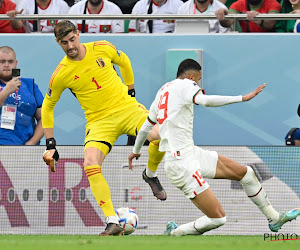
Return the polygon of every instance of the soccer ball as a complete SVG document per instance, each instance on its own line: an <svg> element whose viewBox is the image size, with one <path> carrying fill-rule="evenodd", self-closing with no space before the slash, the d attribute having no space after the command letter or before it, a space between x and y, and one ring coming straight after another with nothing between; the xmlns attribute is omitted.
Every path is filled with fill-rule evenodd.
<svg viewBox="0 0 300 250"><path fill-rule="evenodd" d="M121 226L124 230L124 234L127 235L131 234L136 230L138 223L138 216L135 212L135 211L127 207L123 207L121 208L120 208L115 211L118 218Z"/></svg>

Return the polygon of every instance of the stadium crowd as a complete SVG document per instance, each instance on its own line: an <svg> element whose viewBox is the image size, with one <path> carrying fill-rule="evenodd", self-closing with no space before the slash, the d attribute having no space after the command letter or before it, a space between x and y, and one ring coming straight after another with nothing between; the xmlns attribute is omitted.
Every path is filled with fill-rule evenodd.
<svg viewBox="0 0 300 250"><path fill-rule="evenodd" d="M12 20L0 20L0 33L25 33L37 31L38 26L40 27L40 32L46 33L53 32L53 28L59 20L41 20L39 25L37 25L37 21L13 19L18 15L24 14L30 15L34 14L45 15L73 15L86 14L113 15L130 14L134 15L151 14L157 14L161 15L168 14L216 14L216 19L208 21L210 33L223 33L232 31L234 20L224 19L225 15L230 14L247 14L247 20L239 20L236 30L240 32L300 32L300 20L268 20L270 19L260 20L254 18L260 14L272 14L281 13L300 14L300 0L0 0L0 14L7 14ZM169 33L176 32L176 20L140 20L137 25L135 20L77 20L71 20L82 33L122 33L135 32L137 27L139 32L146 33Z"/></svg>

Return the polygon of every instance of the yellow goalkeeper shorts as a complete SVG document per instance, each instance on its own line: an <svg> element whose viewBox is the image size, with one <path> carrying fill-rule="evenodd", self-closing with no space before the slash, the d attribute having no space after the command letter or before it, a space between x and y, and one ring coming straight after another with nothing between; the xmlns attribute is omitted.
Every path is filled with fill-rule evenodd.
<svg viewBox="0 0 300 250"><path fill-rule="evenodd" d="M112 147L120 135L126 134L136 136L141 127L148 116L149 112L143 105L137 102L129 104L126 109L120 112L115 113L110 116L97 121L86 125L86 135L84 144L85 148L92 147L98 148L100 150L106 155L109 153Z"/></svg>

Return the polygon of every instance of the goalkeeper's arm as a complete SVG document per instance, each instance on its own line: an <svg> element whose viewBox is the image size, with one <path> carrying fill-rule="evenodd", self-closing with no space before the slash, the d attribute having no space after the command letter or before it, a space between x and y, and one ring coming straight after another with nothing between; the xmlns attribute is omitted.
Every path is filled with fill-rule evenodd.
<svg viewBox="0 0 300 250"><path fill-rule="evenodd" d="M58 152L56 148L56 140L52 137L50 138L46 139L46 150L43 155L43 158L45 162L50 168L52 172L55 172L55 167L59 158L59 156ZM50 130L51 131L52 130L52 134L53 136L53 129L49 129L44 129L46 138L47 138L47 135L51 134Z"/></svg>

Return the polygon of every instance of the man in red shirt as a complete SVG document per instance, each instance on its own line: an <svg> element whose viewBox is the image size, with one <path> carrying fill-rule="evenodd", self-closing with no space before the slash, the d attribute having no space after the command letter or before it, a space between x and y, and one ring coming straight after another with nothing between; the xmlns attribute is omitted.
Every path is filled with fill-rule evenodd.
<svg viewBox="0 0 300 250"><path fill-rule="evenodd" d="M225 9L220 9L215 12L216 16L220 23L224 27L229 27L233 24L234 20L224 20L224 16L228 14L234 14L247 13L247 20L240 20L239 23L243 32L268 32L273 31L277 20L257 20L253 19L260 14L277 13L281 13L281 7L279 3L275 0L238 0L233 3L230 7L228 11Z"/></svg>
<svg viewBox="0 0 300 250"><path fill-rule="evenodd" d="M0 20L0 33L24 33L24 29L22 28L15 30L11 27L10 22L10 20ZM6 14L7 12L11 10L15 10L16 6L17 5L9 0L0 0L0 14Z"/></svg>

